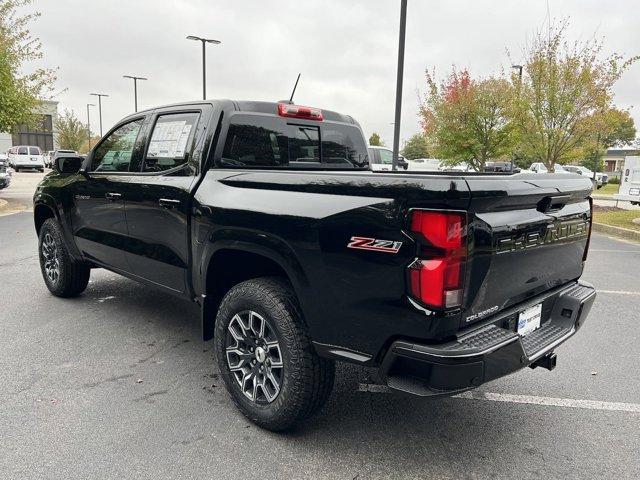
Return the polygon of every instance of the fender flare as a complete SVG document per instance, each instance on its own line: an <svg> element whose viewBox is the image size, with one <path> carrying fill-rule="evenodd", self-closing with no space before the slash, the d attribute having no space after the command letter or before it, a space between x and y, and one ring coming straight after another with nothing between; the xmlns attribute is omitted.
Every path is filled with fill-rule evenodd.
<svg viewBox="0 0 640 480"><path fill-rule="evenodd" d="M309 294L310 286L306 275L297 256L289 245L278 237L261 233L259 242L244 240L239 240L232 238L232 232L228 231L224 238L220 238L207 244L203 250L200 262L197 266L201 282L201 324L204 341L209 340L213 337L213 323L211 319L217 311L218 305L213 298L207 296L206 285L210 267L216 253L223 250L230 250L240 252L245 252L264 257L272 261L284 271L290 281L298 299L303 313L310 307L305 305L309 300Z"/></svg>

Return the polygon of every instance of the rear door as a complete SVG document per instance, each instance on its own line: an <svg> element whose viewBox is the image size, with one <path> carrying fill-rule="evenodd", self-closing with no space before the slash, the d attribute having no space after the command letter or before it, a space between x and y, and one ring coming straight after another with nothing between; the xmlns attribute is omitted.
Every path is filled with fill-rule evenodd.
<svg viewBox="0 0 640 480"><path fill-rule="evenodd" d="M126 196L125 207L131 248L127 252L127 260L132 273L148 281L180 293L185 292L189 258L188 235L191 190L198 174L206 127L211 110L211 105L195 105L195 106L164 109L155 112L151 122L140 173L132 179Z"/></svg>
<svg viewBox="0 0 640 480"><path fill-rule="evenodd" d="M575 175L527 174L518 176L482 177L466 177L472 196L468 213L470 238L469 255L462 324L470 323L538 294L576 279L582 274L584 257L589 235L591 214L591 183L589 179Z"/></svg>
<svg viewBox="0 0 640 480"><path fill-rule="evenodd" d="M74 238L79 249L85 257L98 264L114 270L129 271L124 252L129 246L124 210L124 199L134 171L138 171L142 156L145 116L142 115L122 123L109 132L88 157L85 166L87 172L73 176L66 190L71 194L69 208Z"/></svg>

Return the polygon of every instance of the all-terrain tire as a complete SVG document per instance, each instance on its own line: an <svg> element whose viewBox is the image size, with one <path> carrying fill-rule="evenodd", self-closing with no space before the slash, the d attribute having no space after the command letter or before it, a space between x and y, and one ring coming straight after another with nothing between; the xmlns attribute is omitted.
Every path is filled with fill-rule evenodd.
<svg viewBox="0 0 640 480"><path fill-rule="evenodd" d="M88 284L90 276L90 267L83 263L75 261L71 256L65 242L61 226L55 218L48 218L40 228L38 249L41 270L45 284L52 294L59 297L70 297L77 296L85 290Z"/></svg>
<svg viewBox="0 0 640 480"><path fill-rule="evenodd" d="M304 324L298 301L292 287L286 280L275 277L265 277L245 281L233 287L223 298L216 318L214 338L216 359L224 382L235 404L246 417L261 427L273 431L280 431L292 428L301 421L316 413L325 403L329 397L334 384L335 370L335 362L318 356L314 349ZM281 387L276 397L268 403L259 403L245 394L230 366L226 351L230 340L229 325L234 317L244 312L254 312L267 321L269 326L276 334L282 358Z"/></svg>

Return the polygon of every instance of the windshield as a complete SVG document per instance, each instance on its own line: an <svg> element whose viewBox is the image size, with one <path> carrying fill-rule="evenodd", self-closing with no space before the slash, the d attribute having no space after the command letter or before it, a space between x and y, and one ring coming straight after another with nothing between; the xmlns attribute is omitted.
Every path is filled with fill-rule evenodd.
<svg viewBox="0 0 640 480"><path fill-rule="evenodd" d="M40 155L41 153L40 149L37 147L29 147L29 154L32 155Z"/></svg>

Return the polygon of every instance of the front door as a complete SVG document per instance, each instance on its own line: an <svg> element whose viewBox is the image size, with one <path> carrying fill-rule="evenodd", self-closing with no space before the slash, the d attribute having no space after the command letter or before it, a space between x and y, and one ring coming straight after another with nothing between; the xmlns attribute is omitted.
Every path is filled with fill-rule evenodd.
<svg viewBox="0 0 640 480"><path fill-rule="evenodd" d="M195 106L194 110L170 109L155 113L142 164L141 173L133 178L125 207L131 246L127 252L128 264L135 275L179 293L186 292L189 256L188 241L188 216L190 208L191 190L196 180L201 146L194 146L194 138L204 138L197 132L204 129L203 115L208 112L206 106Z"/></svg>
<svg viewBox="0 0 640 480"><path fill-rule="evenodd" d="M112 130L94 150L89 160L90 164L85 166L86 172L75 176L70 189L72 193L71 221L75 242L85 258L101 266L120 271L129 271L124 252L127 247L127 227L124 208L125 191L131 177L130 170L139 168L142 155L140 135L144 117L128 121Z"/></svg>

